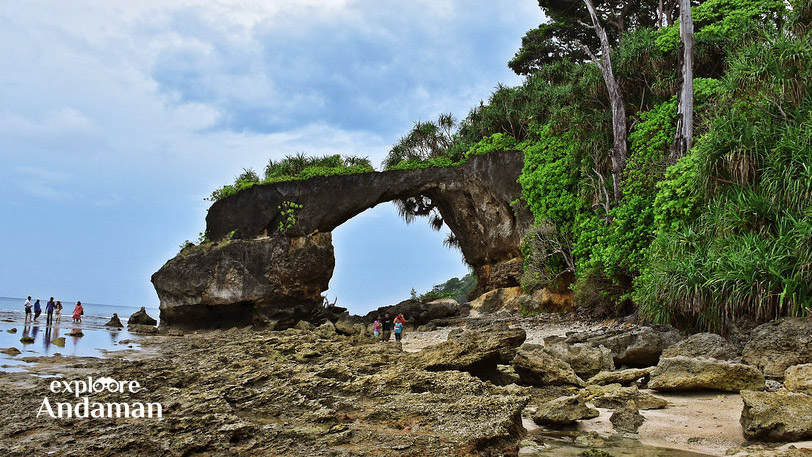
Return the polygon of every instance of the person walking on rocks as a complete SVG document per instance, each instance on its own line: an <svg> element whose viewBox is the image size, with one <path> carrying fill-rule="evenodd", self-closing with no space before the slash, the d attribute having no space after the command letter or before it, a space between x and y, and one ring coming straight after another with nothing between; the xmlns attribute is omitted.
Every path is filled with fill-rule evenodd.
<svg viewBox="0 0 812 457"><path fill-rule="evenodd" d="M76 323L81 323L82 321L83 309L82 305L80 301L77 301L77 303L74 309L72 317L73 317L73 322Z"/></svg>
<svg viewBox="0 0 812 457"><path fill-rule="evenodd" d="M63 306L60 301L56 301L55 308L55 324L59 324L61 320L61 312L63 308Z"/></svg>
<svg viewBox="0 0 812 457"><path fill-rule="evenodd" d="M390 339L393 322L391 317L389 313L385 313L384 318L381 323L382 323L382 330L381 341L386 343Z"/></svg>
<svg viewBox="0 0 812 457"><path fill-rule="evenodd" d="M47 302L46 307L46 316L47 314L46 322L46 326L51 326L52 324L53 318L53 314L55 307L54 297L50 297L50 300Z"/></svg>
<svg viewBox="0 0 812 457"><path fill-rule="evenodd" d="M396 343L401 341L404 324L404 323L396 318L394 325L394 331L395 339Z"/></svg>
<svg viewBox="0 0 812 457"><path fill-rule="evenodd" d="M34 315L33 322L40 322L37 320L41 313L42 312L41 307L40 301L38 298L35 302L34 307Z"/></svg>
<svg viewBox="0 0 812 457"><path fill-rule="evenodd" d="M405 327L405 318L401 312L394 319L394 325L395 341L401 341L403 331Z"/></svg>
<svg viewBox="0 0 812 457"><path fill-rule="evenodd" d="M24 323L27 323L32 320L32 311L31 296L28 296L27 300L25 301L24 306L25 316Z"/></svg>
<svg viewBox="0 0 812 457"><path fill-rule="evenodd" d="M379 314L373 322L373 330L374 336L376 339L380 338L381 334L381 318Z"/></svg>

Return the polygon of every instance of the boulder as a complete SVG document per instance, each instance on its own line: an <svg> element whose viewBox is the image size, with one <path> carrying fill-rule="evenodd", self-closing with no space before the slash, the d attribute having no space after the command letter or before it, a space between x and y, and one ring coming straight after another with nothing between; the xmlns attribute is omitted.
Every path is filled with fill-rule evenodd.
<svg viewBox="0 0 812 457"><path fill-rule="evenodd" d="M59 347L64 347L66 341L64 337L59 337L52 340L51 343Z"/></svg>
<svg viewBox="0 0 812 457"><path fill-rule="evenodd" d="M568 385L583 386L584 384L582 380L567 363L550 355L545 351L543 346L531 344L521 346L511 364L522 382L532 385L542 386L551 385Z"/></svg>
<svg viewBox="0 0 812 457"><path fill-rule="evenodd" d="M315 334L321 337L325 338L329 338L336 335L336 328L334 324L330 321L326 321L317 327L314 331Z"/></svg>
<svg viewBox="0 0 812 457"><path fill-rule="evenodd" d="M83 337L84 335L84 334L81 330L77 329L76 329L66 334L67 336L76 337Z"/></svg>
<svg viewBox="0 0 812 457"><path fill-rule="evenodd" d="M142 306L140 310L134 313L129 317L128 321L128 325L134 325L136 324L141 325L154 326L158 324L157 320L149 316L146 312L145 307ZM115 320L118 320L117 316ZM111 318L111 323L113 320Z"/></svg>
<svg viewBox="0 0 812 457"><path fill-rule="evenodd" d="M6 348L0 349L0 353L2 353L11 356L15 356L21 354L20 350L14 347L8 347L10 348Z"/></svg>
<svg viewBox="0 0 812 457"><path fill-rule="evenodd" d="M429 323L416 327L416 331L421 332L426 332L435 330L438 328L437 324L433 322L429 322Z"/></svg>
<svg viewBox="0 0 812 457"><path fill-rule="evenodd" d="M615 369L611 351L603 346L594 346L584 343L568 344L562 341L550 341L549 343L545 340L544 350L553 357L568 363L579 377L584 378L590 377L602 371L610 371Z"/></svg>
<svg viewBox="0 0 812 457"><path fill-rule="evenodd" d="M775 392L741 391L741 395L744 405L740 421L745 438L752 440L783 441L797 441L808 438L812 438L812 396L783 390Z"/></svg>
<svg viewBox="0 0 812 457"><path fill-rule="evenodd" d="M655 390L666 391L713 390L736 392L743 390L763 390L765 386L765 381L760 371L749 365L724 361L708 358L692 358L681 356L667 358L663 358L658 365L652 372L648 387Z"/></svg>
<svg viewBox="0 0 812 457"><path fill-rule="evenodd" d="M668 405L668 401L664 399L645 392L640 392L636 386L627 387L623 387L619 384L611 384L598 389L592 388L585 389L591 394L591 400L595 407L611 409L621 409L629 405L633 406L637 410L661 409Z"/></svg>
<svg viewBox="0 0 812 457"><path fill-rule="evenodd" d="M706 357L715 359L732 361L740 358L739 350L734 345L724 338L719 335L711 333L697 333L665 349L660 357L664 358L677 356L696 357Z"/></svg>
<svg viewBox="0 0 812 457"><path fill-rule="evenodd" d="M498 364L509 364L513 359L517 349L524 341L526 337L525 331L520 328L512 329L502 322L487 327L451 332L445 342L424 349L413 357L414 363L421 368L433 371L452 370L467 371L474 374L494 373Z"/></svg>
<svg viewBox="0 0 812 457"><path fill-rule="evenodd" d="M616 366L643 367L653 366L657 364L662 351L683 339L679 331L669 326L656 325L654 326L647 326L579 333L568 336L567 342L571 344L580 343L590 343L594 346L603 345L611 351Z"/></svg>
<svg viewBox="0 0 812 457"><path fill-rule="evenodd" d="M17 332L17 328L11 328L7 330L7 333L13 334Z"/></svg>
<svg viewBox="0 0 812 457"><path fill-rule="evenodd" d="M568 289L560 290L545 288L533 291L532 295L520 297L520 302L522 310L529 313L552 312L563 313L571 311L575 307L574 298L574 292Z"/></svg>
<svg viewBox="0 0 812 457"><path fill-rule="evenodd" d="M297 329L305 331L311 331L315 329L316 328L313 324L309 322L304 320L300 320L294 327Z"/></svg>
<svg viewBox="0 0 812 457"><path fill-rule="evenodd" d="M639 428L644 422L644 417L631 405L617 410L610 415L610 421L615 429L620 432L632 433L636 433Z"/></svg>
<svg viewBox="0 0 812 457"><path fill-rule="evenodd" d="M588 379L588 384L604 385L616 383L622 384L624 385L633 383L642 378L648 378L654 367L649 367L645 368L632 368L615 371L603 371Z"/></svg>
<svg viewBox="0 0 812 457"><path fill-rule="evenodd" d="M767 378L782 379L787 368L794 365L812 363L812 316L803 318L788 318L778 319L759 326L751 332L749 341L742 352L742 358L744 362L759 368Z"/></svg>
<svg viewBox="0 0 812 457"><path fill-rule="evenodd" d="M117 313L113 313L113 315L111 318L104 326L110 327L114 327L123 328L124 326L117 315ZM145 309L146 308L142 307L144 314L146 314ZM140 311L137 313L136 314L140 313ZM154 325L156 324L151 324Z"/></svg>
<svg viewBox="0 0 812 457"><path fill-rule="evenodd" d="M34 338L27 335L23 335L25 336L21 337L20 342L24 344L29 344L34 343Z"/></svg>
<svg viewBox="0 0 812 457"><path fill-rule="evenodd" d="M784 379L784 384L787 390L812 395L812 364L801 364L789 367L785 372Z"/></svg>
<svg viewBox="0 0 812 457"><path fill-rule="evenodd" d="M519 312L519 298L523 293L521 287L511 287L509 288L501 288L489 291L469 302L471 316L480 316L484 314L492 314L500 311Z"/></svg>
<svg viewBox="0 0 812 457"><path fill-rule="evenodd" d="M538 405L536 410L532 415L532 419L536 424L553 427L570 425L574 424L577 420L594 418L599 416L599 412L596 409L588 407L582 397L578 395L560 397Z"/></svg>

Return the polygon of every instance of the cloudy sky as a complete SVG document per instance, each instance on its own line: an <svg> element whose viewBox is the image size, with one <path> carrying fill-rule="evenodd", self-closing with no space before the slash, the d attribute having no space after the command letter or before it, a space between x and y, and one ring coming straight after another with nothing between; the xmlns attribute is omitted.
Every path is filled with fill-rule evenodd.
<svg viewBox="0 0 812 457"><path fill-rule="evenodd" d="M0 297L55 297L70 301L156 307L159 302L148 278L189 239L194 240L203 229L210 191L231 181L246 166L261 171L268 160L300 152L319 155L333 153L368 156L377 167L393 143L418 120L431 120L444 111L462 118L500 82L513 85L521 82L506 66L526 31L543 20L536 0L412 0L243 0L31 1L6 3L0 10L0 46L3 63L0 78ZM337 265L328 296L358 312L406 298L412 286L421 292L451 277L467 273L458 253L442 247L443 233L432 233L425 223L404 224L389 203L362 214L334 231Z"/></svg>

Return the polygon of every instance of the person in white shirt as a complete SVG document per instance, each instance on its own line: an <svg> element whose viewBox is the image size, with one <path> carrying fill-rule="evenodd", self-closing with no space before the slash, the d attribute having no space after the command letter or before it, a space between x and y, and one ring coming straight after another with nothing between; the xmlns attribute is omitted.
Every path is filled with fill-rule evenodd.
<svg viewBox="0 0 812 457"><path fill-rule="evenodd" d="M28 297L24 304L25 312L25 318L24 323L28 323L32 318L32 313L31 296L28 296Z"/></svg>

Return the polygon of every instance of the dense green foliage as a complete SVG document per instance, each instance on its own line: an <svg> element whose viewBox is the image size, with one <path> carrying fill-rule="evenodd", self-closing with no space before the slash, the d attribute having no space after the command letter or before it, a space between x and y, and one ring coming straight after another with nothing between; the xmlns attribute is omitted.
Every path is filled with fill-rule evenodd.
<svg viewBox="0 0 812 457"><path fill-rule="evenodd" d="M578 302L613 312L638 308L641 316L659 322L723 331L726 320L743 316L758 319L806 313L812 301L812 99L809 84L812 80L812 6L800 0L788 8L782 0L709 0L692 2L695 31L694 127L695 145L687 156L677 161L671 154L676 129L679 53L679 15L674 2L665 1L666 13L658 22L655 2L595 1L611 42L613 71L622 89L628 120L628 158L623 175L620 201L611 198L612 121L606 89L596 65L586 62L578 41L595 50L582 2L538 1L551 21L528 33L510 67L527 77L519 87L500 86L456 125L449 126L441 142L427 154L393 155L388 168L417 168L461 164L469 155L514 148L525 152L525 165L520 179L525 203L537 220L523 248L525 274L522 285L527 291L572 280ZM437 122L435 130L415 125L427 135L442 130ZM431 207L425 200L411 216Z"/></svg>
<svg viewBox="0 0 812 457"><path fill-rule="evenodd" d="M717 105L718 114L711 122L711 127L694 149L674 170L681 170L683 174L671 173L664 182L656 203L659 230L651 248L650 263L638 280L635 295L643 313L661 321L684 320L709 329L721 329L728 318L745 315L761 319L784 315L801 315L812 302L812 99L812 37L778 33L739 49L731 58L724 82L726 96Z"/></svg>
<svg viewBox="0 0 812 457"><path fill-rule="evenodd" d="M235 178L234 184L229 184L212 192L208 200L216 201L258 184L262 184L286 181L307 179L319 176L346 175L375 171L368 159L354 156L328 155L321 157L312 157L301 154L291 156L287 156L277 162L271 159L265 169L264 178L260 179L256 172L251 169L244 169L242 173Z"/></svg>
<svg viewBox="0 0 812 457"><path fill-rule="evenodd" d="M443 283L435 286L429 291L420 295L414 294L414 298L424 303L441 298L451 298L460 303L464 303L468 301L468 296L475 288L477 284L476 276L472 273L469 273L460 279L455 277Z"/></svg>

